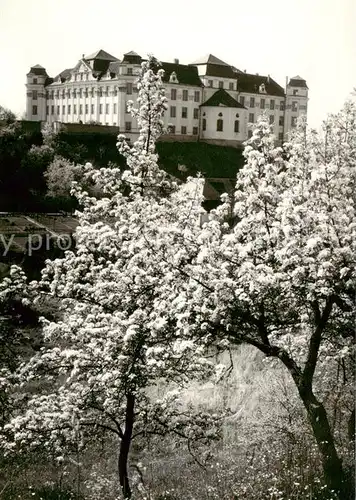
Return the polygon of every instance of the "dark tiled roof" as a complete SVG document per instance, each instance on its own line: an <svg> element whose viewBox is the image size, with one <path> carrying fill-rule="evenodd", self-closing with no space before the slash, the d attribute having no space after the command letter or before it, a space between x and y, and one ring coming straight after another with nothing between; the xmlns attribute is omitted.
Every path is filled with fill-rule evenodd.
<svg viewBox="0 0 356 500"><path fill-rule="evenodd" d="M160 68L165 71L163 78L163 82L169 82L169 79L172 72L175 72L179 83L180 84L196 86L202 87L203 85L198 74L198 71L196 66L185 65L173 63L166 62L162 62Z"/></svg>
<svg viewBox="0 0 356 500"><path fill-rule="evenodd" d="M111 75L115 76L119 74L120 61L115 61L117 62L112 62L109 64L108 71L109 71Z"/></svg>
<svg viewBox="0 0 356 500"><path fill-rule="evenodd" d="M94 60L99 59L97 60L108 61L117 61L118 59L105 51L101 49L96 52L85 57L83 58L87 61Z"/></svg>
<svg viewBox="0 0 356 500"><path fill-rule="evenodd" d="M206 72L206 76L215 76L225 78L231 78L235 79L237 78L237 74L235 70L230 66L227 65L209 64L207 66Z"/></svg>
<svg viewBox="0 0 356 500"><path fill-rule="evenodd" d="M125 54L122 62L132 64L141 64L142 60L143 60L140 55L133 51L131 51Z"/></svg>
<svg viewBox="0 0 356 500"><path fill-rule="evenodd" d="M306 88L308 89L308 87L305 80L299 76L297 76L290 79L288 85L290 86Z"/></svg>
<svg viewBox="0 0 356 500"><path fill-rule="evenodd" d="M48 76L46 72L45 68L44 68L40 65L36 65L32 67L31 66L29 74L40 75Z"/></svg>
<svg viewBox="0 0 356 500"><path fill-rule="evenodd" d="M277 96L284 97L285 93L284 89L276 82L270 77L263 76L243 73L237 75L238 84L237 82L239 92L255 93L259 93L259 88L261 84L265 84L266 95L273 95Z"/></svg>
<svg viewBox="0 0 356 500"><path fill-rule="evenodd" d="M214 107L222 105L228 107L238 108L242 108L245 109L243 105L242 105L237 101L227 92L224 89L220 89L214 93L209 99L202 104L201 103L201 107L205 106L209 106Z"/></svg>
<svg viewBox="0 0 356 500"><path fill-rule="evenodd" d="M54 80L57 80L59 77L62 83L63 82L67 80L71 77L71 72L73 68L68 68L70 69L66 69L60 73L60 74L56 76Z"/></svg>

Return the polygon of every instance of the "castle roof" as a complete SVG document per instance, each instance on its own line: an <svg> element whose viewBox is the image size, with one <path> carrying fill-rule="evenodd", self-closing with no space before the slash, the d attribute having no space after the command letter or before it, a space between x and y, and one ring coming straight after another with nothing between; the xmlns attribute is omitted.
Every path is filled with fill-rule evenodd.
<svg viewBox="0 0 356 500"><path fill-rule="evenodd" d="M208 54L191 63L191 65L200 65L211 64L223 66L229 66L229 64L223 61L215 56L211 54Z"/></svg>
<svg viewBox="0 0 356 500"><path fill-rule="evenodd" d="M203 85L199 76L198 71L196 66L177 64L179 63L161 62L160 68L164 70L163 81L165 82L169 82L170 76L173 72L175 72L179 84L189 85L202 87Z"/></svg>
<svg viewBox="0 0 356 500"><path fill-rule="evenodd" d="M31 67L30 70L29 74L39 75L48 76L46 71L44 67L38 64L36 65Z"/></svg>
<svg viewBox="0 0 356 500"><path fill-rule="evenodd" d="M221 106L236 108L241 108L245 109L244 106L234 99L225 89L220 89L214 93L208 100L201 104L201 107L206 106L216 107Z"/></svg>
<svg viewBox="0 0 356 500"><path fill-rule="evenodd" d="M108 61L117 61L118 59L105 51L101 49L93 53L83 58L87 61L95 60Z"/></svg>
<svg viewBox="0 0 356 500"><path fill-rule="evenodd" d="M306 88L308 89L305 79L304 79L298 75L294 77L292 77L289 81L288 86L292 86L297 87Z"/></svg>
<svg viewBox="0 0 356 500"><path fill-rule="evenodd" d="M283 88L269 76L264 76L245 73L239 73L237 76L238 83L237 83L239 91L249 93L258 94L261 84L264 84L266 93L268 95L283 97L285 96L285 92Z"/></svg>

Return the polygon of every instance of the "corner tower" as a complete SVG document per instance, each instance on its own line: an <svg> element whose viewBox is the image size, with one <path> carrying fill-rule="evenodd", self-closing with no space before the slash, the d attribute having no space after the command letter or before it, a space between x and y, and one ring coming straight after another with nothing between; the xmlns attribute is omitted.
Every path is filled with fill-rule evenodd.
<svg viewBox="0 0 356 500"><path fill-rule="evenodd" d="M296 126L297 118L302 115L307 115L308 97L308 87L305 80L298 75L290 79L286 87L286 94L285 117L285 135L289 132Z"/></svg>
<svg viewBox="0 0 356 500"><path fill-rule="evenodd" d="M32 66L27 76L26 86L27 90L26 97L26 119L32 121L46 121L46 95L45 86L48 80L48 76L45 69L41 65Z"/></svg>

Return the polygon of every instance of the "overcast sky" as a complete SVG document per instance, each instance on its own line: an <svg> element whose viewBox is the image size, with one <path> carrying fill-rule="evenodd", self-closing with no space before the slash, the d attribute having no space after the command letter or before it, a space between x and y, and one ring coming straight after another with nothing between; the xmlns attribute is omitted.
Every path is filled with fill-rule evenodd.
<svg viewBox="0 0 356 500"><path fill-rule="evenodd" d="M64 69L73 67L81 56L102 49L119 58L126 52L133 50L144 56L151 52L161 61L172 61L177 58L183 63L189 63L210 52L226 62L250 73L269 74L281 85L285 87L285 78L299 75L306 79L310 96L308 116L310 125L317 127L328 112L337 112L356 84L356 0L260 0L246 1L156 0L0 0L0 104L20 114L25 111L25 79L31 65L40 64L45 67L49 76L54 76Z"/></svg>

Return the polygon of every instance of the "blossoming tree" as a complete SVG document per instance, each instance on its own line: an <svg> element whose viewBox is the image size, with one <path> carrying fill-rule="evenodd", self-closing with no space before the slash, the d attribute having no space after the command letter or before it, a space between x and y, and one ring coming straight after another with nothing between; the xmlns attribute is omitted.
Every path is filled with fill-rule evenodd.
<svg viewBox="0 0 356 500"><path fill-rule="evenodd" d="M237 174L236 190L233 197L224 196L222 206L211 212L209 221L200 228L187 226L181 237L180 269L181 282L179 287L175 286L165 299L172 306L166 314L172 322L176 321L206 342L247 343L283 363L291 375L305 409L321 454L325 478L328 485L341 499L352 498L352 484L338 454L326 411L315 386L315 373L327 356L336 358L350 355L354 342L356 239L356 215L355 208L356 186L356 105L350 101L338 115L328 117L322 135L308 131L302 122L290 142L282 147L276 147L270 126L264 118L260 120L245 148L246 165ZM163 253L174 269L177 264L173 243Z"/></svg>
<svg viewBox="0 0 356 500"><path fill-rule="evenodd" d="M37 391L28 395L26 406L5 425L5 444L8 450L45 445L60 455L74 446L80 447L101 432L109 432L119 440L118 469L123 498L131 498L128 468L128 458L132 440L155 434L165 435L170 432L188 440L188 444L205 441L219 436L219 415L184 407L179 400L179 388L192 379L210 376L214 368L204 355L204 347L194 341L188 331L176 331L163 316L164 305L159 299L168 268L155 248L162 244L157 239L156 227L165 224L168 216L181 227L191 204L197 202L185 187L179 188L159 170L154 149L155 140L162 128L162 115L166 106L160 71L154 73L152 66L158 63L151 57L143 64L139 81L138 109L133 111L141 130L139 140L131 148L121 135L117 146L127 158L128 169L123 172L114 167L97 171L87 164L87 176L103 188L104 194L100 199L91 197L75 185L74 190L83 208L78 215L79 226L76 232L76 252L66 252L64 258L47 262L40 282L26 285L24 275L13 270L13 276L3 282L0 297L10 293L22 293L21 288L26 290L28 300L33 300L34 295L49 296L59 301L61 320L43 319L44 347L18 371L18 381L25 391L28 382L38 381ZM149 389L162 384L173 389L159 400L151 397Z"/></svg>

